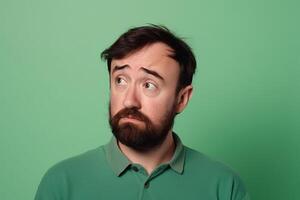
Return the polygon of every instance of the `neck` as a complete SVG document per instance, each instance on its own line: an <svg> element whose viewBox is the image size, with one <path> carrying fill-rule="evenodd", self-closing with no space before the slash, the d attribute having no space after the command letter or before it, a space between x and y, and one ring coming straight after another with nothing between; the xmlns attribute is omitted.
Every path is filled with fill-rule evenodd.
<svg viewBox="0 0 300 200"><path fill-rule="evenodd" d="M148 151L142 151L142 152L129 147L119 142L118 143L120 150L126 155L128 159L134 163L136 163L142 165L146 170L148 174L152 174L150 173L159 165L166 162L170 161L174 153L175 149L175 143L173 138L172 131L170 130L164 141L160 145L155 147Z"/></svg>

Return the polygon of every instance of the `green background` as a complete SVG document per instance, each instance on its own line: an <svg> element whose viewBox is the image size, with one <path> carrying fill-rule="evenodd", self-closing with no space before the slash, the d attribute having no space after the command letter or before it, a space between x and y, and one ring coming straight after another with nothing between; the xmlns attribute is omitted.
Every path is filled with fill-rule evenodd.
<svg viewBox="0 0 300 200"><path fill-rule="evenodd" d="M110 45L119 35L131 27L153 23L165 25L187 41L193 48L198 60L198 67L194 82L194 94L186 110L176 120L175 130L181 137L185 144L227 164L240 174L246 185L253 200L299 200L300 171L299 146L300 114L299 95L300 55L299 1L234 0L220 1L165 1L161 0L143 1L103 1L89 0L85 1L57 0L48 1L42 0L1 0L0 7L0 157L0 200L32 200L38 184L42 176L49 167L61 160L96 147L107 142L111 135L107 121L108 99L108 76L105 63L99 59L100 52Z"/></svg>

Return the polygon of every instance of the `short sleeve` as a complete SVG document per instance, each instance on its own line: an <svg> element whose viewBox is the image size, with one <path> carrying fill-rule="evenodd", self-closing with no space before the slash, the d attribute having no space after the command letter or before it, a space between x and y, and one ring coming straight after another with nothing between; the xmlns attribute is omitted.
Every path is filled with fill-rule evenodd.
<svg viewBox="0 0 300 200"><path fill-rule="evenodd" d="M57 167L52 167L46 172L41 181L36 192L34 200L61 200L65 199L63 194L66 194L67 187L66 180L64 173L56 168Z"/></svg>
<svg viewBox="0 0 300 200"><path fill-rule="evenodd" d="M246 193L243 199L241 200L250 200L250 196L249 193Z"/></svg>
<svg viewBox="0 0 300 200"><path fill-rule="evenodd" d="M226 170L219 178L219 183L217 187L218 195L218 199L223 200L250 200L250 198L245 185L239 175L231 170Z"/></svg>

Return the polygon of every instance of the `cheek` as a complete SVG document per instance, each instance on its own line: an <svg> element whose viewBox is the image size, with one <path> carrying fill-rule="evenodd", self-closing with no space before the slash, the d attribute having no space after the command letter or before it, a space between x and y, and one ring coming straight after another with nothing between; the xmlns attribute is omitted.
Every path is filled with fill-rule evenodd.
<svg viewBox="0 0 300 200"><path fill-rule="evenodd" d="M143 113L144 113L151 119L154 124L160 125L161 119L162 121L168 111L169 113L172 108L173 110L174 101L175 101L174 97L170 98L162 98L158 100L153 100L145 101L143 105L144 108Z"/></svg>
<svg viewBox="0 0 300 200"><path fill-rule="evenodd" d="M115 95L111 94L110 97L110 103L111 115L113 116L119 111L122 109L121 106L121 102L120 100L121 98Z"/></svg>

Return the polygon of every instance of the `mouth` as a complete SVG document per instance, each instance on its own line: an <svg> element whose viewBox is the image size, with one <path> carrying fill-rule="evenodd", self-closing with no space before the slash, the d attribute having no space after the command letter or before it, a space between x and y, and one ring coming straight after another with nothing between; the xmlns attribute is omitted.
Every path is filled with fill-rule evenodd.
<svg viewBox="0 0 300 200"><path fill-rule="evenodd" d="M129 115L122 118L133 119L140 121L142 121L136 117L132 115Z"/></svg>
<svg viewBox="0 0 300 200"><path fill-rule="evenodd" d="M141 122L143 121L131 115L127 115L129 116L123 117L121 119L122 121L135 122Z"/></svg>

